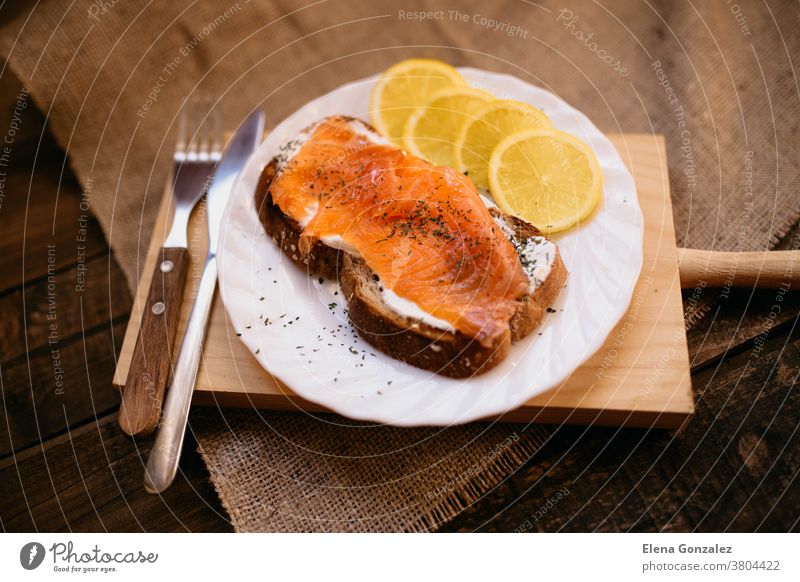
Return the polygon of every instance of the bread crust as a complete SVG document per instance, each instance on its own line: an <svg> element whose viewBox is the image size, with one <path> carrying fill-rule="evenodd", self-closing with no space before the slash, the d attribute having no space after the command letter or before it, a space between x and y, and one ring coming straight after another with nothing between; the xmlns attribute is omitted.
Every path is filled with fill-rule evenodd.
<svg viewBox="0 0 800 582"><path fill-rule="evenodd" d="M302 227L273 203L270 187L277 173L277 160L272 160L262 171L255 193L255 202L260 221L268 234L291 261L310 276L338 279L348 306L349 319L361 336L371 345L397 359L420 368L454 378L465 378L488 371L505 358L513 342L523 338L538 328L563 286L568 273L557 248L548 278L532 292L521 298L517 310L510 320L508 331L486 345L456 330L443 330L405 316L389 308L383 300L380 280L363 260L324 244L318 240L313 241L307 254L301 254L299 242ZM543 235L537 228L520 219L492 209L493 213L502 217L520 241Z"/></svg>
<svg viewBox="0 0 800 582"><path fill-rule="evenodd" d="M349 308L348 316L358 332L368 343L397 359L418 367L447 376L458 378L469 377L491 369L506 357L511 344L511 334L510 330L486 345L456 330L452 331L436 328L393 311L382 300L382 288L379 280L363 260L346 254L342 260L342 268L339 281Z"/></svg>
<svg viewBox="0 0 800 582"><path fill-rule="evenodd" d="M510 323L513 343L525 337L539 327L546 314L546 310L553 305L560 291L564 286L568 273L556 246L556 253L548 276L542 285L538 286L533 292L523 296L520 304ZM490 211L497 216L501 216L506 224L513 230L516 238L522 241L535 237L543 237L544 235L538 228L517 217L502 213L499 209L494 208Z"/></svg>
<svg viewBox="0 0 800 582"><path fill-rule="evenodd" d="M300 250L300 236L302 229L296 221L287 215L273 202L270 190L270 186L277 173L277 162L273 158L260 175L255 194L255 203L259 218L266 232L285 254L289 258L302 270L306 271L309 276L337 279L339 275L341 258L342 254L339 250L324 244L317 240L313 241L307 254L303 255Z"/></svg>

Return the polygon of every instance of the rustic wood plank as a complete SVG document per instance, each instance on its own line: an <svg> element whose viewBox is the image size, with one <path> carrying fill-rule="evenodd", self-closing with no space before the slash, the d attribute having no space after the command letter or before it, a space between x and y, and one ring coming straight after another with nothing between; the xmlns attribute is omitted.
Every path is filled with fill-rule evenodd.
<svg viewBox="0 0 800 582"><path fill-rule="evenodd" d="M46 439L66 430L70 426L117 407L119 403L119 395L108 385L115 365L115 345L119 345L126 321L122 319L112 327L100 327L85 337L80 336L40 349L0 370L0 386L3 396L0 406L0 415L8 420L0 429L0 457Z"/></svg>
<svg viewBox="0 0 800 582"><path fill-rule="evenodd" d="M41 445L37 444L0 461L0 515L7 520L25 512L28 505L39 505L55 495L58 490L80 483L83 474L90 474L130 453L134 441L119 431L112 419L114 415L110 414L87 423L73 430L47 440Z"/></svg>
<svg viewBox="0 0 800 582"><path fill-rule="evenodd" d="M0 338L0 359L5 367L22 356L49 345L50 338L56 337L61 341L69 341L75 337L106 323L127 320L130 307L130 295L125 287L117 287L124 277L116 262L103 255L80 266L75 265L48 278L39 279L23 288L16 288L0 296L0 329L4 330ZM109 287L109 282L114 282L113 292ZM116 296L110 300L112 293Z"/></svg>
<svg viewBox="0 0 800 582"><path fill-rule="evenodd" d="M33 447L12 458L0 462L0 520L7 531L230 531L230 526L221 508L192 442L187 443L187 452L181 465L181 472L174 485L162 497L145 494L142 485L143 468L152 443L151 439L136 440L128 437L118 429L115 413L110 413L75 430L50 440L41 447Z"/></svg>
<svg viewBox="0 0 800 582"><path fill-rule="evenodd" d="M96 383L107 370L103 365L114 361L114 351L106 349L98 337L92 337L102 325L112 320L124 323L130 306L130 296L123 284L114 290L113 300L107 286L122 282L121 272L109 255L102 233L77 183L65 163L65 154L58 149L45 129L45 120L29 102L15 137L3 188L2 217L6 227L0 242L0 291L0 350L0 378L3 390L3 411L9 418L0 435L0 456L9 454L13 444L22 447L65 429L64 404L73 422L83 422L99 407L104 410L117 401L104 392L97 394L92 407L86 371L80 368L86 360L93 361L93 354L76 348L87 335L87 349L98 348L99 368L87 376ZM106 336L111 340L112 332L110 326Z"/></svg>

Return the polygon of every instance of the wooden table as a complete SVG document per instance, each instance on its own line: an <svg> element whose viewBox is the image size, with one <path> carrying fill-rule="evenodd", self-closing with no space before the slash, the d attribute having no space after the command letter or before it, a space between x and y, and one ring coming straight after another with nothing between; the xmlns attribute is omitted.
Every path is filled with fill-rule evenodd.
<svg viewBox="0 0 800 582"><path fill-rule="evenodd" d="M164 496L151 496L142 489L142 468L150 447L150 439L132 440L120 433L115 420L119 399L110 382L132 300L122 281L122 274L93 218L86 217L86 243L76 241L82 223L79 186L64 165L64 155L45 134L38 146L44 119L29 108L14 144L12 167L7 169L0 212L0 387L3 407L0 434L0 524L5 531L229 531L231 527L192 443L186 443L181 477ZM780 302L781 312L771 316L777 293L744 290L720 299L707 319L688 334L697 409L695 417L678 431L561 427L542 451L442 530L527 531L654 531L782 531L800 529L800 434L800 398L796 389L800 367L800 292L789 292ZM17 89L7 83L0 84L0 105L13 101ZM782 245L800 244L800 230L796 227ZM86 277L83 293L74 291L79 275Z"/></svg>

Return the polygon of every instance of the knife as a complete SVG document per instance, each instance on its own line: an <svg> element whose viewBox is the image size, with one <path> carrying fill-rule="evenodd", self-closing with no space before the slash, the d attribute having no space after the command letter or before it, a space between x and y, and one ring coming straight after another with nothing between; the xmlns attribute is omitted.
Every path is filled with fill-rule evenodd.
<svg viewBox="0 0 800 582"><path fill-rule="evenodd" d="M207 258L185 333L182 341L173 376L164 405L162 420L146 467L144 482L145 488L149 493L159 493L168 488L176 475L184 437L210 311L217 283L217 250L221 220L235 180L262 136L264 124L264 113L256 110L240 126L227 147L217 168L207 194L207 214L209 245Z"/></svg>
<svg viewBox="0 0 800 582"><path fill-rule="evenodd" d="M118 417L121 429L130 436L143 435L152 432L158 423L163 398L171 369L171 357L190 260L187 245L187 230L190 214L205 191L207 181L220 157L222 141L220 107L211 108L211 98L197 98L181 112L174 158L174 180L171 196L175 208L169 233L158 255L159 259L156 265L142 312L141 324L123 391ZM200 105L205 100L205 109Z"/></svg>

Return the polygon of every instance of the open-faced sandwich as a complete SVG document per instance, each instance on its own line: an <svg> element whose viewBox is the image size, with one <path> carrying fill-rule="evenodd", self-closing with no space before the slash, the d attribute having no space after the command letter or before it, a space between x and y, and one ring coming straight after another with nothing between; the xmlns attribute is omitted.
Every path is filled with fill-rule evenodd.
<svg viewBox="0 0 800 582"><path fill-rule="evenodd" d="M513 342L535 331L563 286L567 273L556 246L531 224L499 210L480 194L469 178L451 167L434 165L398 147L361 120L336 115L319 121L288 141L263 170L255 195L256 207L265 230L295 264L312 276L338 279L347 302L349 319L364 339L381 351L415 366L452 377L466 377L486 371L505 358Z"/></svg>

